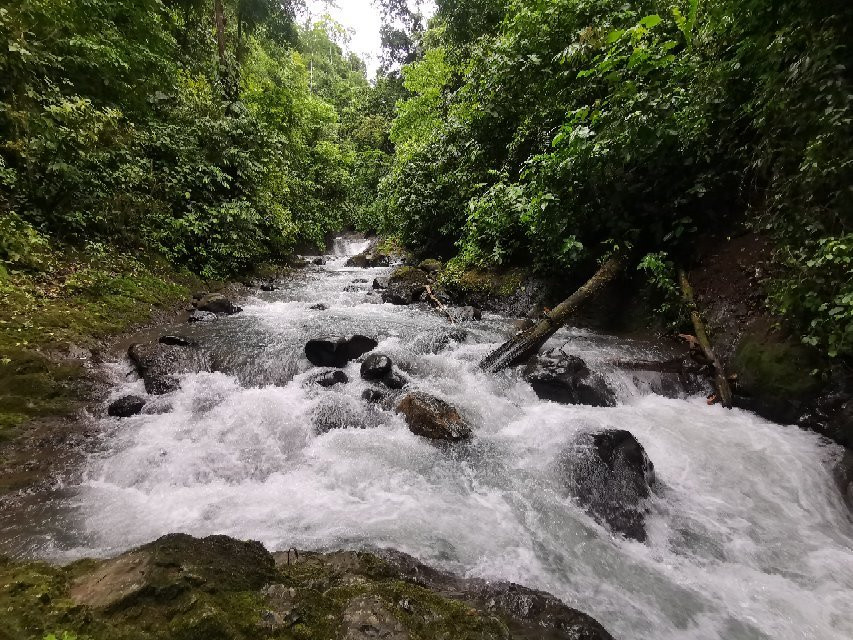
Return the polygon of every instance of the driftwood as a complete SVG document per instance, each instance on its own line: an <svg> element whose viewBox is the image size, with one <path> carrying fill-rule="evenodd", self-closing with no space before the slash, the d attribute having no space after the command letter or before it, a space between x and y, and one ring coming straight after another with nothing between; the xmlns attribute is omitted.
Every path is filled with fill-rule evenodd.
<svg viewBox="0 0 853 640"><path fill-rule="evenodd" d="M697 340L708 361L713 365L715 382L720 400L724 407L731 408L733 399L731 389L723 367L715 353L709 339L694 299L693 292L686 274L682 268L679 272L679 278L683 296L689 309Z"/></svg>
<svg viewBox="0 0 853 640"><path fill-rule="evenodd" d="M601 266L597 272L582 286L570 296L547 314L545 318L534 326L517 334L490 354L480 362L480 367L489 372L494 372L523 363L538 352L551 336L575 314L582 305L618 276L624 268L624 261L620 258L612 258Z"/></svg>
<svg viewBox="0 0 853 640"><path fill-rule="evenodd" d="M453 316L447 308L434 294L431 288L428 284L425 288L425 294L432 305L447 317L451 324L455 324L456 322Z"/></svg>

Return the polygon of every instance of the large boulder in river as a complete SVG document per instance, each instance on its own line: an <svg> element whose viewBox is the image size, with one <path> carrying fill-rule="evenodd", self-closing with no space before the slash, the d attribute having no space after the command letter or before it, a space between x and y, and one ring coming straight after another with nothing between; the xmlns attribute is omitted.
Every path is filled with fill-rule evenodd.
<svg viewBox="0 0 853 640"><path fill-rule="evenodd" d="M243 310L222 294L214 293L206 295L197 302L197 309L200 311L218 314L232 315Z"/></svg>
<svg viewBox="0 0 853 640"><path fill-rule="evenodd" d="M440 399L422 392L413 392L406 395L399 403L396 410L403 415L410 430L417 435L435 440L456 441L464 440L471 437L471 428L462 418L454 407Z"/></svg>
<svg viewBox="0 0 853 640"><path fill-rule="evenodd" d="M309 340L306 344L304 349L307 359L315 366L343 368L347 363L376 348L378 342L374 339L361 335L354 335L347 337L327 337Z"/></svg>
<svg viewBox="0 0 853 640"><path fill-rule="evenodd" d="M165 344L157 343L139 343L131 345L128 350L128 356L145 384L146 391L153 395L160 395L177 390L180 386L176 375L210 370L211 366L208 355L197 348Z"/></svg>
<svg viewBox="0 0 853 640"><path fill-rule="evenodd" d="M404 266L396 269L390 276L386 287L382 293L382 301L397 305L408 305L420 299L430 282L429 275L425 271L412 267Z"/></svg>
<svg viewBox="0 0 853 640"><path fill-rule="evenodd" d="M643 447L629 431L609 429L602 431L582 434L560 455L559 466L569 491L596 520L610 528L613 532L640 541L646 540L645 519L645 501L649 498L655 481L654 468Z"/></svg>
<svg viewBox="0 0 853 640"><path fill-rule="evenodd" d="M564 404L578 404L594 406L615 406L615 395L600 376L592 374L583 360L578 357L566 354L562 349L552 349L536 358L526 369L525 378L540 398Z"/></svg>

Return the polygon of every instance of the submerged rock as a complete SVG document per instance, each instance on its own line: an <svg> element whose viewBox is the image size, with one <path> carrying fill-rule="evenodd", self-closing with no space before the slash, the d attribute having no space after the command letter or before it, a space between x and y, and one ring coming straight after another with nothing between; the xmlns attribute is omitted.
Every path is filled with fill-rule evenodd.
<svg viewBox="0 0 853 640"><path fill-rule="evenodd" d="M377 389L370 388L363 391L361 397L366 401L371 404L375 404L381 402L385 398L385 394Z"/></svg>
<svg viewBox="0 0 853 640"><path fill-rule="evenodd" d="M347 384L349 380L348 376L343 371L337 370L333 370L317 374L309 378L309 384L315 384L324 387L330 387L339 384Z"/></svg>
<svg viewBox="0 0 853 640"><path fill-rule="evenodd" d="M205 296L198 302L197 309L201 311L218 314L231 315L243 310L222 294L213 293Z"/></svg>
<svg viewBox="0 0 853 640"><path fill-rule="evenodd" d="M321 257L317 257L312 260L312 264L313 264L317 266L321 266L326 264L326 260Z"/></svg>
<svg viewBox="0 0 853 640"><path fill-rule="evenodd" d="M392 362L389 357L381 354L371 354L365 359L360 368L360 374L363 379L368 380L379 380L392 372Z"/></svg>
<svg viewBox="0 0 853 640"><path fill-rule="evenodd" d="M629 431L609 429L598 432L581 434L569 448L563 451L559 463L568 489L585 509L599 522L608 526L615 533L640 541L645 541L645 500L649 498L655 481L654 468L643 447Z"/></svg>
<svg viewBox="0 0 853 640"><path fill-rule="evenodd" d="M271 283L263 283L260 287L261 291L268 292L272 292L278 290L277 286Z"/></svg>
<svg viewBox="0 0 853 640"><path fill-rule="evenodd" d="M329 307L325 304L323 303L319 303L313 305L309 307L309 309L314 310L318 310L323 311L328 310Z"/></svg>
<svg viewBox="0 0 853 640"><path fill-rule="evenodd" d="M216 319L216 314L211 312L201 311L197 309L191 311L188 317L188 322L192 323L199 322L203 322L212 321Z"/></svg>
<svg viewBox="0 0 853 640"><path fill-rule="evenodd" d="M471 428L461 417L455 408L442 400L422 392L414 392L406 395L397 406L396 410L403 415L410 430L417 435L435 440L458 441L467 439L471 437Z"/></svg>
<svg viewBox="0 0 853 640"><path fill-rule="evenodd" d="M111 403L108 408L108 415L114 417L122 417L120 418L130 417L141 413L146 403L146 399L135 395L127 395L116 400Z"/></svg>
<svg viewBox="0 0 853 640"><path fill-rule="evenodd" d="M375 290L381 290L387 288L388 278L384 277L382 278L375 278L372 283L372 288Z"/></svg>
<svg viewBox="0 0 853 640"><path fill-rule="evenodd" d="M361 335L354 335L347 337L332 337L313 339L307 342L304 349L307 358L314 366L333 367L340 368L346 366L347 362L354 360L366 353L375 349L378 344L377 340Z"/></svg>
<svg viewBox="0 0 853 640"><path fill-rule="evenodd" d="M160 344L184 347L190 347L197 346L197 343L193 340L183 336L165 335L160 337L158 341Z"/></svg>
<svg viewBox="0 0 853 640"><path fill-rule="evenodd" d="M453 309L451 313L456 321L463 322L478 321L482 319L482 312L478 309L472 306L466 306L461 308Z"/></svg>
<svg viewBox="0 0 853 640"><path fill-rule="evenodd" d="M382 377L381 382L383 385L392 390L402 390L408 383L408 379L398 372L393 370Z"/></svg>
<svg viewBox="0 0 853 640"><path fill-rule="evenodd" d="M560 349L554 349L538 356L525 372L525 378L540 398L564 404L578 404L603 407L615 406L615 395L600 376L592 374L583 360L573 355L568 355Z"/></svg>

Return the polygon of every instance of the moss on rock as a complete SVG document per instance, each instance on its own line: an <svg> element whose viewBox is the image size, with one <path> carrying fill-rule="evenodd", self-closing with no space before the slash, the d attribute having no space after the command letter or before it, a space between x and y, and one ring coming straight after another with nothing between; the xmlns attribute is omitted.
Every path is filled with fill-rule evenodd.
<svg viewBox="0 0 853 640"><path fill-rule="evenodd" d="M270 554L257 542L243 542L220 536L199 539L181 534L168 536L107 561L81 561L65 567L0 560L0 610L5 613L0 639L40 639L51 633L61 638L64 631L81 640L217 640L366 638L479 640L514 637L610 639L609 635L594 620L563 605L553 597L513 585L461 579L426 567L407 555L390 552L376 554L357 552ZM531 606L517 607L522 600Z"/></svg>

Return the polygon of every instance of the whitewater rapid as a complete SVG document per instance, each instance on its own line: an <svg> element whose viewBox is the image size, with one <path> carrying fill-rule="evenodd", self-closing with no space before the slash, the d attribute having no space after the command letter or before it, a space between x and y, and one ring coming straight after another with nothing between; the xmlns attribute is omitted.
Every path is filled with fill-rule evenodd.
<svg viewBox="0 0 853 640"><path fill-rule="evenodd" d="M702 397L671 399L649 393L638 379L607 367L608 361L653 356L656 346L573 329L561 331L553 343L565 344L608 378L620 400L615 408L567 406L541 401L518 375L486 376L475 363L510 332L510 319L489 315L467 326L468 337L437 352L450 328L442 317L421 309L380 304L369 283L390 270L345 268L345 255L364 248L341 241L333 258L244 303L243 314L180 328L225 362L230 373L183 375L181 390L159 400L163 414L100 420L99 449L87 458L81 479L54 496L58 532L44 536L38 554L61 559L116 553L174 531L261 540L269 549L396 547L430 564L470 576L506 579L548 591L599 620L617 639L786 639L849 640L853 635L853 523L830 474L841 450L809 432L770 423L746 412L707 405ZM653 500L646 544L620 539L593 520L562 490L556 459L579 431L609 427L628 429L642 443L654 464L661 491ZM326 389L303 385L311 370L301 351L308 337L356 332L378 337L378 352L389 355L420 388L453 403L475 428L473 441L445 449L410 433L399 416L364 403L357 362L346 368L351 383ZM114 364L117 383L111 398L144 391L141 382L128 377L129 363ZM317 414L334 415L353 427L317 434ZM317 303L327 304L325 312L309 308Z"/></svg>

